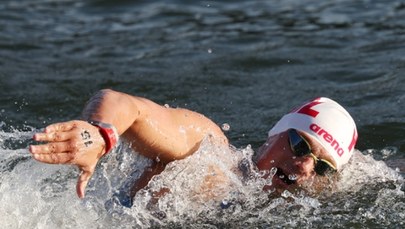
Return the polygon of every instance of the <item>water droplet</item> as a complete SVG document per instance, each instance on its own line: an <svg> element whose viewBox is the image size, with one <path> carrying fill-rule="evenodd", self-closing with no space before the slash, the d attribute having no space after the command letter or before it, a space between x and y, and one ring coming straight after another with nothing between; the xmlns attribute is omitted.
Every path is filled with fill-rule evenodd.
<svg viewBox="0 0 405 229"><path fill-rule="evenodd" d="M270 163L274 163L276 161L272 160L271 159Z"/></svg>
<svg viewBox="0 0 405 229"><path fill-rule="evenodd" d="M270 171L270 176L273 177L277 172L277 168L276 167L272 167Z"/></svg>
<svg viewBox="0 0 405 229"><path fill-rule="evenodd" d="M164 104L165 109L166 108L170 108L170 105L168 104Z"/></svg>
<svg viewBox="0 0 405 229"><path fill-rule="evenodd" d="M222 127L221 127L223 131L229 131L230 129L230 125L227 123L222 124Z"/></svg>
<svg viewBox="0 0 405 229"><path fill-rule="evenodd" d="M279 178L282 179L286 176L283 175L280 175Z"/></svg>
<svg viewBox="0 0 405 229"><path fill-rule="evenodd" d="M281 196L285 198L292 197L292 193L287 190L284 190L281 195Z"/></svg>
<svg viewBox="0 0 405 229"><path fill-rule="evenodd" d="M230 207L231 203L230 202L226 200L222 200L221 204L220 205L222 209L226 209Z"/></svg>
<svg viewBox="0 0 405 229"><path fill-rule="evenodd" d="M293 156L292 159L294 160L298 157L295 156Z"/></svg>
<svg viewBox="0 0 405 229"><path fill-rule="evenodd" d="M210 47L207 51L207 52L211 54L213 51Z"/></svg>
<svg viewBox="0 0 405 229"><path fill-rule="evenodd" d="M299 177L295 174L291 174L288 176L289 180L297 180L298 178Z"/></svg>
<svg viewBox="0 0 405 229"><path fill-rule="evenodd" d="M267 170L264 170L260 171L257 173L258 177L263 177L269 173L269 171Z"/></svg>
<svg viewBox="0 0 405 229"><path fill-rule="evenodd" d="M156 157L155 160L156 162L160 162L160 158L158 157Z"/></svg>

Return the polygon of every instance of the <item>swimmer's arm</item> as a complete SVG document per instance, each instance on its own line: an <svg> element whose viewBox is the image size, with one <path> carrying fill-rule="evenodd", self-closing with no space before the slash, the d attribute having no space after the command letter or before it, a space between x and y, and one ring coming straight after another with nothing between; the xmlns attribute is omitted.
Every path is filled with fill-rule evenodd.
<svg viewBox="0 0 405 229"><path fill-rule="evenodd" d="M110 90L102 90L91 98L83 111L83 119L90 119L112 124L117 128L119 134L132 142L137 151L146 156L154 159L158 158L164 164L174 160L183 158L193 153L207 134L211 134L221 142L227 143L227 139L217 125L207 118L200 114L184 109L167 108L156 104L149 100ZM34 134L34 140L46 143L39 145L31 145L30 150L36 160L52 164L73 164L78 166L81 172L77 185L77 193L79 197L83 197L85 188L94 171L97 162L105 153L105 143L99 132L98 128L84 121L75 120L67 122L53 124L45 128L45 132Z"/></svg>
<svg viewBox="0 0 405 229"><path fill-rule="evenodd" d="M94 96L88 103L83 112L83 116L85 120L95 120L112 124L116 127L120 135L131 142L136 151L151 159L157 159L165 164L171 161L183 158L195 152L204 137L210 134L219 141L227 144L227 140L220 128L209 119L198 113L185 109L175 108L171 108L159 105L147 99L133 96L110 90L102 90L98 95Z"/></svg>

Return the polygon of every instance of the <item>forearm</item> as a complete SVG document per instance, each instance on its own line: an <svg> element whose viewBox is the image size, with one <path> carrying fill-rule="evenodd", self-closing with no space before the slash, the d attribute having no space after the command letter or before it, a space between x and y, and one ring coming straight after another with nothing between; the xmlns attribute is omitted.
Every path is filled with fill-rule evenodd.
<svg viewBox="0 0 405 229"><path fill-rule="evenodd" d="M106 89L98 92L90 99L83 110L82 117L84 121L76 120L52 124L46 127L43 133L36 133L33 137L34 141L43 142L38 145L30 145L30 151L35 159L44 163L57 164L73 164L78 166L81 171L77 184L77 193L79 197L83 198L85 188L92 175L99 160L112 145L110 137L106 140L103 130L86 121L90 120L112 124L117 130L119 135L123 135L129 141L134 149L145 156L152 159L159 159L159 166L143 175L144 182L139 183L138 189L154 174L161 172L165 164L171 161L183 158L196 151L205 136L210 135L226 144L227 140L219 127L209 119L200 114L184 109L176 109L164 107L144 98L137 97Z"/></svg>

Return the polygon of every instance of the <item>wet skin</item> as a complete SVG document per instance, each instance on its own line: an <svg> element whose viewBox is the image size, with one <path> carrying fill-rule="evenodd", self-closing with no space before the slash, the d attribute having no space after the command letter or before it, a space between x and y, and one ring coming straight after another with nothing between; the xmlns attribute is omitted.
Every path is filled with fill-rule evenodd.
<svg viewBox="0 0 405 229"><path fill-rule="evenodd" d="M287 189L290 190L300 186L305 183L314 179L317 175L314 171L314 159L310 156L306 156L298 157L294 155L289 143L287 131L268 138L266 142L260 147L258 156L256 160L257 166L259 170L269 171L273 168L277 168L277 173L273 176L271 185L267 185L262 189L267 190L283 190ZM323 146L309 135L304 132L299 131L300 135L307 140L311 147L313 154L320 159L324 159L329 161L336 166L336 164L332 158L323 147ZM270 175L267 173L264 177L265 179ZM294 177L295 175L296 179L289 179L289 177Z"/></svg>

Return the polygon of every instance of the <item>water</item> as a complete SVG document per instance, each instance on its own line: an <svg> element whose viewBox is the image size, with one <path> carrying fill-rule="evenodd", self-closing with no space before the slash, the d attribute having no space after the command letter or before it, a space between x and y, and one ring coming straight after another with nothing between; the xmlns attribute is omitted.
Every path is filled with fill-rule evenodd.
<svg viewBox="0 0 405 229"><path fill-rule="evenodd" d="M259 1L107 1L69 1L31 0L5 1L0 4L0 201L0 220L2 228L115 228L181 226L212 228L225 226L282 227L310 228L315 227L402 228L404 220L405 121L404 100L405 3L401 1L316 1L312 0L294 1L279 0ZM27 150L31 135L50 123L78 118L84 103L95 91L106 87L149 98L161 104L184 107L204 113L222 127L236 149L221 149L207 141L193 157L175 163L151 184L148 190L139 193L132 208L125 207L125 192L149 161L131 152L125 144L102 161L83 201L75 197L76 169L72 167L40 164L32 160ZM254 178L243 180L237 173L237 164L263 143L268 130L283 114L304 101L319 96L331 97L343 104L353 116L358 126L359 138L356 156L342 173L334 191L315 196L308 193L287 193L275 198L260 191L260 185L268 181ZM232 188L218 187L218 201L208 200L193 190L209 171L203 170L212 163L224 169ZM151 191L168 186L174 191L157 200L151 200ZM234 155L233 159L219 157L225 151Z"/></svg>

